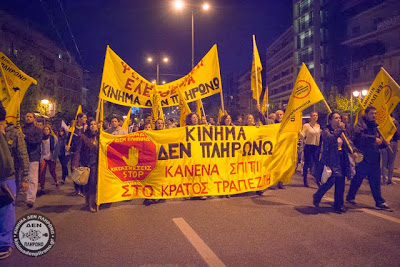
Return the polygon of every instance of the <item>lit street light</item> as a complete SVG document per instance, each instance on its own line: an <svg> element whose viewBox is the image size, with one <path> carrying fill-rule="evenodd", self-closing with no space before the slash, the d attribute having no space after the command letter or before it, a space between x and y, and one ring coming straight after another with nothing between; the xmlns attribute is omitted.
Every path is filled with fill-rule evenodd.
<svg viewBox="0 0 400 267"><path fill-rule="evenodd" d="M160 84L159 77L159 67L160 63L161 62L157 61L157 73L156 80L153 80L152 83L158 82L157 83L157 85ZM167 57L163 57L162 60L165 64L169 62L169 58ZM147 60L150 64L151 63L153 62L153 58L152 57L148 57ZM163 85L165 83L164 81Z"/></svg>
<svg viewBox="0 0 400 267"><path fill-rule="evenodd" d="M192 25L192 70L194 67L194 12L193 7L191 11ZM175 9L180 10L181 10L184 8L185 4L180 0L176 0L174 3L174 5ZM206 2L202 4L202 10L207 11L209 10L211 6L207 3Z"/></svg>
<svg viewBox="0 0 400 267"><path fill-rule="evenodd" d="M47 99L42 99L41 102L42 104L47 105L49 104L49 100Z"/></svg>
<svg viewBox="0 0 400 267"><path fill-rule="evenodd" d="M355 98L359 98L361 94L363 97L366 96L368 94L368 90L364 89L362 90L361 91L361 92L357 90L353 91L351 94L351 101L350 105L351 103L350 116L350 120L352 124L353 122L353 95Z"/></svg>

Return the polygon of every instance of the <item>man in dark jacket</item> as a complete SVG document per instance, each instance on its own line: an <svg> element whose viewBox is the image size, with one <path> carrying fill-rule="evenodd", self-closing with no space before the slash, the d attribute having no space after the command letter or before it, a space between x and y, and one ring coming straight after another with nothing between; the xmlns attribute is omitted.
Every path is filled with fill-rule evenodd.
<svg viewBox="0 0 400 267"><path fill-rule="evenodd" d="M348 194L346 198L347 202L354 205L356 204L355 199L357 192L361 185L364 178L367 177L369 181L370 188L377 208L384 210L391 210L381 195L381 188L380 179L381 175L380 162L380 154L379 149L387 147L387 143L381 136L377 128L376 117L376 107L370 106L365 109L365 116L356 124L354 131L354 144L363 155L364 156L363 161L356 166L356 174L352 180Z"/></svg>
<svg viewBox="0 0 400 267"><path fill-rule="evenodd" d="M41 145L43 133L39 128L35 126L35 116L33 112L28 112L25 117L25 124L22 129L25 136L25 140L28 153L29 157L29 188L27 192L27 207L32 208L35 202L36 198L38 184L39 164L40 159L41 155Z"/></svg>

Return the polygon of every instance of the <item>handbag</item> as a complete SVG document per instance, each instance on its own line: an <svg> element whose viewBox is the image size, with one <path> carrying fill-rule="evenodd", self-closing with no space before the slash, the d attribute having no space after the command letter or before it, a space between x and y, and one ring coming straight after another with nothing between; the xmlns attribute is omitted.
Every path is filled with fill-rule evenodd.
<svg viewBox="0 0 400 267"><path fill-rule="evenodd" d="M15 201L15 197L12 192L8 185L4 183L1 185L0 186L0 208L1 208L10 204L14 202Z"/></svg>
<svg viewBox="0 0 400 267"><path fill-rule="evenodd" d="M86 185L88 181L90 173L90 168L88 167L77 167L79 168L75 168L71 176L71 178L76 184L81 185Z"/></svg>
<svg viewBox="0 0 400 267"><path fill-rule="evenodd" d="M321 180L322 183L326 183L329 178L331 177L332 173L332 171L328 166L324 165L324 168L322 173Z"/></svg>

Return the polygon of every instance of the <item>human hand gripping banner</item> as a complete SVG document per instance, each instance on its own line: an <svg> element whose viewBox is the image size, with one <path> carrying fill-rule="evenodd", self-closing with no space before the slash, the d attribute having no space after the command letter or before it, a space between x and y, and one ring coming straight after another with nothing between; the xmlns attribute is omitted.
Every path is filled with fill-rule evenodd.
<svg viewBox="0 0 400 267"><path fill-rule="evenodd" d="M194 68L189 74L175 81L165 84L156 86L142 77L136 72L126 63L108 46L106 53L99 98L120 105L151 108L152 104L152 95L156 89L161 95L161 107L177 106L179 102L177 91L180 86L185 98L186 102L192 102L221 92L221 81L217 47L215 44L199 63Z"/></svg>
<svg viewBox="0 0 400 267"><path fill-rule="evenodd" d="M98 192L98 204L115 202L138 198L166 199L199 196L236 194L251 191L262 190L280 181L290 182L290 178L293 174L296 158L297 133L288 133L276 143L279 128L279 124L258 127L202 126L190 126L157 131L143 131L121 136L115 136L102 132L100 140Z"/></svg>

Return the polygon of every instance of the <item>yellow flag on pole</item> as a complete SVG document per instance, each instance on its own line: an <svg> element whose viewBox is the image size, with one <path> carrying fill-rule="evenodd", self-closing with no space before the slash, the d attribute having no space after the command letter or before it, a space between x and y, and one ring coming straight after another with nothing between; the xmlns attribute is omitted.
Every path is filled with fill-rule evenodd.
<svg viewBox="0 0 400 267"><path fill-rule="evenodd" d="M202 116L201 113L202 102L200 99L196 101L196 113L199 119L200 120Z"/></svg>
<svg viewBox="0 0 400 267"><path fill-rule="evenodd" d="M161 104L161 97L158 91L153 94L152 113L152 121L151 119L152 128L155 129L155 123L158 118L162 118L164 122L164 116Z"/></svg>
<svg viewBox="0 0 400 267"><path fill-rule="evenodd" d="M377 113L376 122L382 135L386 141L390 141L395 133L397 129L392 120L390 116L394 109L400 101L400 87L386 71L382 67L369 89L368 93L363 100L361 104L362 108L365 109L369 106L375 106Z"/></svg>
<svg viewBox="0 0 400 267"><path fill-rule="evenodd" d="M179 100L180 118L180 127L182 127L186 126L186 116L191 113L191 111L187 103L184 98L183 94L180 87L177 90Z"/></svg>
<svg viewBox="0 0 400 267"><path fill-rule="evenodd" d="M284 115L281 124L280 133L288 131L301 131L301 111L314 104L324 99L324 98L313 78L307 68L305 64L303 63L297 78Z"/></svg>
<svg viewBox="0 0 400 267"><path fill-rule="evenodd" d="M0 51L0 81L1 85L0 92L0 98L4 106L6 107L11 99L15 93L19 90L19 98L21 102L24 97L27 90L32 83L36 85L37 81L31 77L26 74L21 70L6 56Z"/></svg>
<svg viewBox="0 0 400 267"><path fill-rule="evenodd" d="M262 104L261 109L261 111L264 115L265 113L268 109L268 86L267 86L265 91Z"/></svg>
<svg viewBox="0 0 400 267"><path fill-rule="evenodd" d="M221 117L222 118L224 114L222 110L223 109L219 109L218 116L217 125L219 125L221 121Z"/></svg>
<svg viewBox="0 0 400 267"><path fill-rule="evenodd" d="M255 37L253 34L253 57L251 75L251 86L252 94L253 98L259 101L259 99L262 89L262 82L261 75L262 67L258 50L256 44Z"/></svg>
<svg viewBox="0 0 400 267"><path fill-rule="evenodd" d="M11 123L16 126L20 127L20 93L18 90L12 97L8 104L5 108L6 112L6 121L9 123Z"/></svg>
<svg viewBox="0 0 400 267"><path fill-rule="evenodd" d="M132 110L132 108L130 108L128 113L123 123L122 128L126 130L126 132L129 132L129 126L130 118Z"/></svg>
<svg viewBox="0 0 400 267"><path fill-rule="evenodd" d="M72 133L75 131L76 122L78 114L81 113L82 113L82 108L80 104L79 107L78 107L74 122L73 122L68 131Z"/></svg>

